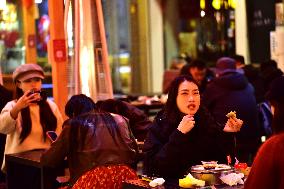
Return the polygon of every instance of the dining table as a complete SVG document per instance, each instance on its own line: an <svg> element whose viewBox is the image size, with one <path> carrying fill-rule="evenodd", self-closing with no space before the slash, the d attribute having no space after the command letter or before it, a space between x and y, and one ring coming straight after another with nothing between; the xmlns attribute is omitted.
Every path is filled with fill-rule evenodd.
<svg viewBox="0 0 284 189"><path fill-rule="evenodd" d="M161 110L164 106L165 104L159 101L150 102L148 103L141 101L131 101L130 104L138 108L143 111L146 115L151 116L156 115L157 112Z"/></svg>
<svg viewBox="0 0 284 189"><path fill-rule="evenodd" d="M11 154L5 154L7 181L7 187L10 189L17 189L21 188L28 189L52 189L58 187L56 180L57 176L64 171L65 164L63 163L62 167L54 169L49 167L43 166L41 162L40 163L40 158L44 150L41 149L37 150L33 150L19 153Z"/></svg>
<svg viewBox="0 0 284 189"><path fill-rule="evenodd" d="M138 179L134 180L128 180L123 183L122 189L184 189L181 187L179 187L178 180L172 179L174 180L166 180L164 184L153 188L150 187L149 182L142 179ZM231 186L225 184L221 184L219 185L210 186L198 187L192 187L195 189L243 189L244 187L245 186L240 184Z"/></svg>

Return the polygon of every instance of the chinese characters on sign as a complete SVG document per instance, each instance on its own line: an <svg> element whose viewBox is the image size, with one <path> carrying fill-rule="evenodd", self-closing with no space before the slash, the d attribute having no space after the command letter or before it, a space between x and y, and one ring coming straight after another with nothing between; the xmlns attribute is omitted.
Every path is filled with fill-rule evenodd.
<svg viewBox="0 0 284 189"><path fill-rule="evenodd" d="M36 44L36 39L35 35L28 35L28 47L30 48L34 48Z"/></svg>
<svg viewBox="0 0 284 189"><path fill-rule="evenodd" d="M56 39L58 40L53 40L54 56L54 60L57 62L62 62L66 61L66 41L63 39Z"/></svg>

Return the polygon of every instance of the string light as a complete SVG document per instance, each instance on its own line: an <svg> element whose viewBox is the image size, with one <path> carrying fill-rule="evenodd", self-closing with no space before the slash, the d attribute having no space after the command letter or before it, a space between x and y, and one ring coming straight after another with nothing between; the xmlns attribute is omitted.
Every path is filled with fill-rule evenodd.
<svg viewBox="0 0 284 189"><path fill-rule="evenodd" d="M200 6L201 10L204 10L206 6L205 0L200 0Z"/></svg>
<svg viewBox="0 0 284 189"><path fill-rule="evenodd" d="M221 8L222 7L226 9L231 8L235 9L236 7L237 0L213 0L212 3L213 8L216 10L220 10Z"/></svg>
<svg viewBox="0 0 284 189"><path fill-rule="evenodd" d="M206 13L205 12L204 10L201 10L200 15L202 17L204 17Z"/></svg>
<svg viewBox="0 0 284 189"><path fill-rule="evenodd" d="M42 3L42 0L35 0L35 3L38 4Z"/></svg>
<svg viewBox="0 0 284 189"><path fill-rule="evenodd" d="M0 10L4 10L6 7L6 0L0 0Z"/></svg>
<svg viewBox="0 0 284 189"><path fill-rule="evenodd" d="M235 9L236 8L237 0L228 0L228 3L231 8Z"/></svg>

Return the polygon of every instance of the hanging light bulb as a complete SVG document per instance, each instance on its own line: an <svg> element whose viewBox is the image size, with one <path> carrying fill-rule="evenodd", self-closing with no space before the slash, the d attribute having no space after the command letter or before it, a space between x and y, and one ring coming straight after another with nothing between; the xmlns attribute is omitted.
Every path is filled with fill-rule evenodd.
<svg viewBox="0 0 284 189"><path fill-rule="evenodd" d="M221 0L213 0L212 3L213 8L217 10L220 10L221 8Z"/></svg>
<svg viewBox="0 0 284 189"><path fill-rule="evenodd" d="M235 9L236 8L237 0L228 0L228 3L231 8Z"/></svg>
<svg viewBox="0 0 284 189"><path fill-rule="evenodd" d="M4 10L6 7L6 0L0 0L0 10Z"/></svg>
<svg viewBox="0 0 284 189"><path fill-rule="evenodd" d="M204 17L206 14L204 10L201 10L200 15L202 17Z"/></svg>
<svg viewBox="0 0 284 189"><path fill-rule="evenodd" d="M206 6L205 0L200 0L200 6L201 10L204 10Z"/></svg>

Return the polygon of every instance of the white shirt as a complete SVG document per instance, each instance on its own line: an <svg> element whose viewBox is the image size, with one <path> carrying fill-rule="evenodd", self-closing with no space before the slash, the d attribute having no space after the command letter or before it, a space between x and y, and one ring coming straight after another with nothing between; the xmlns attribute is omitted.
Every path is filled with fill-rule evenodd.
<svg viewBox="0 0 284 189"><path fill-rule="evenodd" d="M22 129L21 120L22 122L21 113L19 113L17 119L15 120L11 117L10 113L11 109L16 105L16 101L14 100L7 103L3 109L0 115L0 133L7 134L5 149L4 154L10 154L37 149L45 149L50 147L50 142L48 139L44 141L44 135L40 120L39 105L36 104L29 106L32 126L31 127L31 131L29 135L25 139L21 144L20 141L20 136ZM63 120L60 112L57 106L53 101L47 100L48 104L49 104L52 111L57 119L57 124L56 133L59 135L62 129ZM2 170L5 168L5 161L3 159Z"/></svg>

